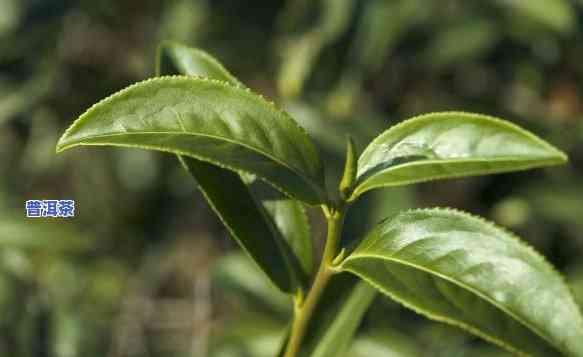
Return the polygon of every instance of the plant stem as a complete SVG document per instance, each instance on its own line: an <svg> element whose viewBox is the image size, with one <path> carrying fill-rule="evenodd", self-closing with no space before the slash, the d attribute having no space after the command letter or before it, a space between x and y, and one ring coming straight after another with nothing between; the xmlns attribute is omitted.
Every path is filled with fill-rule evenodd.
<svg viewBox="0 0 583 357"><path fill-rule="evenodd" d="M328 283L330 278L334 273L330 268L337 251L338 242L340 238L345 214L345 208L341 207L338 209L331 209L329 212L325 211L327 220L327 235L322 259L313 283L303 302L296 303L294 311L294 320L292 324L289 340L284 355L286 357L296 357L300 347L303 338L306 332L306 329L324 289Z"/></svg>

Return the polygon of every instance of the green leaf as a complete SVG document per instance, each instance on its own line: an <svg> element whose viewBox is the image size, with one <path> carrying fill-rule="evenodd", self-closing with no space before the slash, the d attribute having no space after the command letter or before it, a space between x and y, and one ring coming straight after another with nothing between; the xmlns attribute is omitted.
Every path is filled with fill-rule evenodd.
<svg viewBox="0 0 583 357"><path fill-rule="evenodd" d="M339 268L355 273L395 300L431 319L455 325L513 352L538 356L558 356L557 351L570 356L583 356L583 320L567 286L560 275L539 254L507 232L477 217L448 209L426 209L406 212L383 222L345 259Z"/></svg>
<svg viewBox="0 0 583 357"><path fill-rule="evenodd" d="M205 77L226 82L232 85L244 88L245 86L223 67L221 63L205 52L198 49L171 42L164 42L158 47L157 60L157 75L172 75L179 74L193 76Z"/></svg>
<svg viewBox="0 0 583 357"><path fill-rule="evenodd" d="M459 112L443 112L423 115L413 118L391 128L372 141L359 158L357 181L351 200L355 199L364 192L374 188L403 185L439 179L507 172L565 163L567 159L565 154L531 133L509 122L483 115Z"/></svg>
<svg viewBox="0 0 583 357"><path fill-rule="evenodd" d="M306 213L301 203L295 200L288 199L274 190L263 185L263 192L272 191L273 195L264 195L256 193L252 185L252 192L256 198L260 200L281 234L288 243L298 260L302 268L303 273L307 276L312 272L314 267L313 258L313 248L310 233L310 227Z"/></svg>
<svg viewBox="0 0 583 357"><path fill-rule="evenodd" d="M303 205L299 201L288 198L280 192L261 181L257 180L255 176L242 174L241 177L243 181L249 188L252 195L258 203L259 201L266 213L265 218L268 223L275 226L279 235L284 239L291 250L294 254L291 258L295 266L299 268L297 276L299 276L302 281L306 282L314 268L313 255L313 245L310 233L310 225Z"/></svg>
<svg viewBox="0 0 583 357"><path fill-rule="evenodd" d="M296 255L303 269L297 276L308 275L312 269L312 245L308 221L301 203L287 198L278 192L257 182L254 177L248 177L247 184L251 186L251 192L253 196L268 212L272 220L262 214L249 220L258 224L270 225L274 223L280 232ZM208 77L212 79L222 80L239 87L245 87L215 59L204 51L169 42L164 42L158 47L157 64L157 75L166 74L179 74ZM204 172L207 177L214 172L221 173L216 178L207 180L213 185L220 180L220 176L229 174L219 171L226 170L217 166L214 170ZM239 229L235 223L238 219L225 216L227 212L221 212L223 221L230 222L231 228L235 232ZM210 195L212 189L208 189L199 182L199 187L206 192L206 197L213 207L215 198ZM188 157L182 157L183 161L196 160ZM231 180L237 180L236 174L231 174ZM246 195L244 192L235 195ZM236 186L243 188L242 184Z"/></svg>
<svg viewBox="0 0 583 357"><path fill-rule="evenodd" d="M348 199L356 178L357 165L356 158L356 151L354 142L349 135L347 138L347 149L344 170L342 178L339 185L339 189L340 195L343 200Z"/></svg>
<svg viewBox="0 0 583 357"><path fill-rule="evenodd" d="M150 149L188 156L230 169L253 173L292 197L314 205L325 202L323 170L318 152L308 136L286 113L278 110L270 103L247 90L231 86L215 80L180 76L154 78L135 84L95 104L69 127L57 144L57 152L81 145L107 145Z"/></svg>
<svg viewBox="0 0 583 357"><path fill-rule="evenodd" d="M274 225L270 221L262 207L258 205L246 186L240 178L238 174L199 160L185 160L180 156L179 158L184 167L196 180L203 189L202 192L213 209L245 252L251 257L277 287L283 291L293 293L300 284L301 278L298 274L291 253Z"/></svg>
<svg viewBox="0 0 583 357"><path fill-rule="evenodd" d="M362 318L376 295L376 291L372 286L349 274L341 273L333 276L326 287L307 328L308 333L303 339L298 356L320 357L339 356L349 347L352 338L360 324Z"/></svg>

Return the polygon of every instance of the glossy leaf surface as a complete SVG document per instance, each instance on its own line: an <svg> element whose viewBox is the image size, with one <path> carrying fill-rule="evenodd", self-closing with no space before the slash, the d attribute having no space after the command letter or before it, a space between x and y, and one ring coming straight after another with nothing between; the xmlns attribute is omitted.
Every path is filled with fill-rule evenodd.
<svg viewBox="0 0 583 357"><path fill-rule="evenodd" d="M515 171L564 163L567 157L560 151L536 136L509 122L483 115L458 112L443 112L423 115L403 122L391 128L372 141L359 158L357 183L351 199L355 199L358 195L373 188L402 185L439 179L488 174Z"/></svg>
<svg viewBox="0 0 583 357"><path fill-rule="evenodd" d="M135 84L99 102L82 115L65 133L58 142L57 150L61 151L79 145L107 145L142 148L163 151L192 157L234 170L239 170L255 174L289 195L311 204L319 204L325 201L323 171L318 152L308 136L287 114L276 109L273 105L249 91L212 80L179 76L155 78Z"/></svg>
<svg viewBox="0 0 583 357"><path fill-rule="evenodd" d="M227 224L234 233L244 236L249 230L247 226L252 225L263 226L259 231L267 231L274 223L278 230L275 234L281 233L295 254L304 271L297 271L295 276L304 276L311 272L312 256L311 238L309 234L309 225L302 206L299 202L287 198L280 193L259 182L251 175L246 175L247 180L243 180L238 174L215 165L204 165L192 157L179 156L189 170L203 170L200 174L207 178L208 185L215 185L220 182L222 177L227 176L232 181L241 181L229 188L233 197L248 197L248 185L252 188L251 194L268 212L269 216L261 213L259 209L254 212L258 215L249 218L247 222L241 222L238 218L239 213L228 210L218 212L223 222ZM169 42L163 42L158 49L157 62L157 75L178 74L207 77L213 79L222 80L233 85L245 87L215 59L204 51ZM227 199L224 192L207 187L202 182L198 182L199 188L205 192L205 197L214 208L218 211L221 202ZM274 255L284 259L286 252ZM249 236L249 244L253 245L253 237ZM238 188L243 192L232 192ZM278 265L284 265L283 259ZM240 228L237 224L244 224ZM240 241L242 245L247 241ZM229 213L235 214L232 218Z"/></svg>
<svg viewBox="0 0 583 357"><path fill-rule="evenodd" d="M571 356L583 356L583 320L568 288L558 273L538 254L509 233L481 219L457 211L442 209L427 209L405 212L380 224L341 265L342 269L355 273L400 303L432 319L457 326L519 354L539 356L553 356L563 354Z"/></svg>

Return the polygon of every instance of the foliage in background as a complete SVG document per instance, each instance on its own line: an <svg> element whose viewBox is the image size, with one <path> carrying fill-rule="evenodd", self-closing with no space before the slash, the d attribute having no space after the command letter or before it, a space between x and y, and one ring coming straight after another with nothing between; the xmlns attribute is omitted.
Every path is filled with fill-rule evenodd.
<svg viewBox="0 0 583 357"><path fill-rule="evenodd" d="M133 1L0 1L0 217L1 290L0 354L31 356L44 349L57 355L124 356L139 353L154 355L188 355L216 345L223 355L266 349L277 338L264 333L274 320L283 321L282 313L259 301L256 294L235 281L229 285L207 274L216 257L232 248L226 232L172 158L139 151L120 150L79 152L63 157L52 154L59 132L91 103L153 73L152 55L159 40L170 39L209 49L248 85L284 106L315 138L325 153L324 162L336 165L336 178L340 175L345 133L351 133L359 150L379 132L401 118L450 108L489 113L514 120L560 146L572 158L568 167L556 170L427 184L416 188L367 194L351 210L344 241L360 236L391 210L439 204L453 206L487 216L519 233L571 277L577 293L580 289L582 237L583 112L581 102L583 86L582 5L580 1L443 1L437 6L411 1L361 1L337 6L335 1L257 2L256 7L233 1L142 1L138 7ZM448 327L425 322L394 304L375 300L361 327L362 337L354 344L355 354L375 350L412 355L500 355L477 341ZM73 221L45 222L24 220L24 200L34 198L62 198L68 194L77 201L81 212ZM305 74L298 90L284 92L287 61L296 61ZM322 234L321 222L308 210L315 235ZM229 321L236 311L248 311L254 318ZM291 57L302 56L298 43L311 50L309 61ZM398 316L399 325L391 325L386 316Z"/></svg>

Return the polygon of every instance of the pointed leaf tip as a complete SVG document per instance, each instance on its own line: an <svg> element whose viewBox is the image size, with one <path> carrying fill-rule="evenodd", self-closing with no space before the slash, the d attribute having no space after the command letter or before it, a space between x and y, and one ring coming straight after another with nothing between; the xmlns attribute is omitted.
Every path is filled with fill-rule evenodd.
<svg viewBox="0 0 583 357"><path fill-rule="evenodd" d="M317 149L305 131L286 113L278 109L252 92L215 80L197 77L167 76L150 79L133 85L97 103L75 121L58 142L57 150L62 150L79 145L111 145L155 150L188 156L233 170L253 173L288 195L313 205L325 202L323 168Z"/></svg>
<svg viewBox="0 0 583 357"><path fill-rule="evenodd" d="M309 224L301 203L285 196L249 175L242 175L216 165L206 164L193 158L177 155L183 165L195 178L202 193L234 237L278 287L291 293L301 286L312 268L312 248L309 230ZM208 53L200 49L192 48L173 42L163 42L157 50L156 75L182 74L190 76L210 78L220 80L237 87L245 88L218 60ZM246 210L245 216L237 209L233 210L230 201L238 198L244 200L255 200L258 205ZM225 177L232 182L227 189L217 189L217 182L224 183ZM285 280L278 276L277 270L287 270L289 275ZM297 284L291 286L285 282L291 280ZM273 241L276 249L269 251L266 247L273 247ZM259 233L271 232L271 234L257 234Z"/></svg>
<svg viewBox="0 0 583 357"><path fill-rule="evenodd" d="M351 200L355 199L362 193L375 188L404 185L435 180L516 171L561 164L567 162L567 156L561 151L535 135L512 123L486 115L460 112L442 112L422 115L405 121L387 130L370 143L359 158L357 181Z"/></svg>

